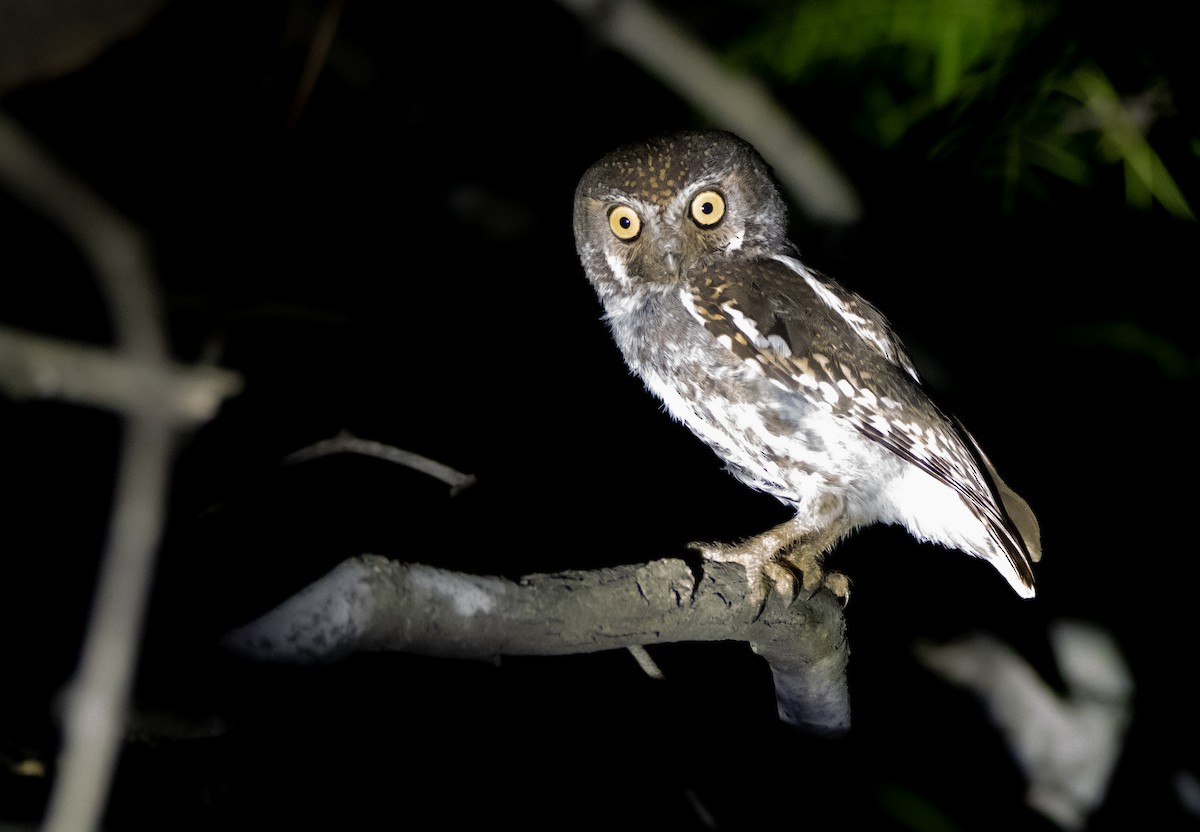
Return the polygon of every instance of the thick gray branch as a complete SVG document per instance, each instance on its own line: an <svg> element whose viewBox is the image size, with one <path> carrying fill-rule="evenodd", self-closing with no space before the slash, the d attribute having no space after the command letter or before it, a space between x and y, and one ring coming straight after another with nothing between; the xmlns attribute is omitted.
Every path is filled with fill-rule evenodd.
<svg viewBox="0 0 1200 832"><path fill-rule="evenodd" d="M768 662L773 672L780 717L789 723L822 733L842 732L849 726L849 705L845 674L848 652L840 603L828 591L791 603L772 590L764 608L738 565L706 562L699 576L681 559L593 570L531 575L517 581L466 574L369 555L350 559L267 614L227 635L225 644L237 654L259 660L306 663L334 660L356 652L393 650L435 656L486 659L502 655L563 655L685 641L745 641Z"/></svg>

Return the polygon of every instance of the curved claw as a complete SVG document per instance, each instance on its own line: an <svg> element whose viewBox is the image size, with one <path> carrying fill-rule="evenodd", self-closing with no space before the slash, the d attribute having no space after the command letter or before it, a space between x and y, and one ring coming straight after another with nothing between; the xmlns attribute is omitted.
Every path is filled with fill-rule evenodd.
<svg viewBox="0 0 1200 832"><path fill-rule="evenodd" d="M843 609L848 605L850 597L850 580L844 573L836 572L827 572L824 576L823 586L830 591L841 601Z"/></svg>

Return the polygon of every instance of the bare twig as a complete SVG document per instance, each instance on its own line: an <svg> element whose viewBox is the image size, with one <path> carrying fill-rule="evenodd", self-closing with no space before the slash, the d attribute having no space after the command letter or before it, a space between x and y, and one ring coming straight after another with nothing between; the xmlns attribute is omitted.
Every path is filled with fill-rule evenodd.
<svg viewBox="0 0 1200 832"><path fill-rule="evenodd" d="M164 0L4 0L0 5L0 96L25 85L74 72L87 64L118 41L136 34L165 4Z"/></svg>
<svg viewBox="0 0 1200 832"><path fill-rule="evenodd" d="M639 645L632 645L627 648L644 673L651 678L661 680L665 678L664 674L643 646Z"/></svg>
<svg viewBox="0 0 1200 832"><path fill-rule="evenodd" d="M376 441L362 439L344 432L335 437L317 442L290 454L283 459L283 464L295 464L330 455L349 453L373 457L414 469L440 480L450 486L452 496L476 483L475 475L463 473L441 463L418 454Z"/></svg>
<svg viewBox="0 0 1200 832"><path fill-rule="evenodd" d="M240 390L240 378L230 371L212 367L188 367L156 361L146 363L128 355L88 344L74 344L57 339L0 326L0 389L15 399L32 398L53 399L125 412L150 407L160 408L159 416L183 428L213 418L222 401Z"/></svg>
<svg viewBox="0 0 1200 832"><path fill-rule="evenodd" d="M502 655L566 655L674 642L745 640L770 664L774 676L779 715L784 721L821 733L842 732L849 726L849 704L845 674L848 652L840 603L828 591L794 601L773 590L764 608L737 564L707 563L699 576L682 560L661 560L607 569L531 575L516 581L449 571L425 565L395 562L379 556L363 556L346 561L271 612L227 635L226 646L237 654L258 660L294 663L329 662L357 652L387 650L448 657L489 659Z"/></svg>
<svg viewBox="0 0 1200 832"><path fill-rule="evenodd" d="M289 117L289 128L295 128L311 95L322 70L326 63L336 34L346 0L331 0L326 3L314 32L299 81L293 99Z"/></svg>
<svg viewBox="0 0 1200 832"><path fill-rule="evenodd" d="M73 239L88 259L101 283L120 346L136 355L146 364L166 361L167 351L156 284L150 278L151 271L145 245L139 230L120 216L81 183L74 180L15 122L0 113L0 174L8 188L56 223Z"/></svg>
<svg viewBox="0 0 1200 832"><path fill-rule="evenodd" d="M59 767L44 828L49 832L94 829L104 807L123 732L140 639L146 598L154 567L154 555L162 525L161 503L167 486L174 435L168 424L145 418L132 418L126 430L109 535L79 667L65 698L63 747L59 759Z"/></svg>
<svg viewBox="0 0 1200 832"><path fill-rule="evenodd" d="M757 147L774 169L782 184L804 212L813 219L838 224L857 222L862 212L858 194L823 147L791 117L756 79L739 74L724 65L708 48L688 35L681 25L643 0L558 0L585 21L601 38L636 62L717 123L738 134Z"/></svg>
<svg viewBox="0 0 1200 832"><path fill-rule="evenodd" d="M123 730L163 514L176 428L212 416L221 397L234 391L238 384L231 374L175 368L168 357L159 304L142 234L59 166L16 124L0 113L0 181L55 222L79 245L101 281L117 340L117 351L106 357L87 347L61 344L9 330L1 332L5 356L0 366L7 387L25 395L47 395L113 407L128 417L116 480L113 514L79 667L64 696L63 737L58 770L43 828L53 832L95 829L104 809Z"/></svg>

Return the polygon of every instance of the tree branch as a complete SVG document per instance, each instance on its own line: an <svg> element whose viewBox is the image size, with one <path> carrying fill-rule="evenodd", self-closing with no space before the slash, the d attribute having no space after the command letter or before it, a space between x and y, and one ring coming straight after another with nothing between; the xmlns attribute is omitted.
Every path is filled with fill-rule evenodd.
<svg viewBox="0 0 1200 832"><path fill-rule="evenodd" d="M77 404L128 412L151 405L159 417L180 427L190 427L214 417L221 403L242 389L240 376L228 370L203 366L191 367L154 360L148 362L127 354L88 344L73 343L0 325L0 390L15 399L35 398L67 401Z"/></svg>
<svg viewBox="0 0 1200 832"><path fill-rule="evenodd" d="M95 829L103 811L119 751L154 566L177 431L211 417L223 397L236 391L239 384L233 374L175 367L169 357L161 307L143 233L62 168L16 123L0 112L0 183L52 220L75 241L95 273L110 311L117 347L108 354L87 346L66 344L5 328L0 333L0 386L21 395L59 397L110 407L125 417L126 425L119 459L112 517L78 669L63 696L63 733L58 770L44 822L48 832Z"/></svg>
<svg viewBox="0 0 1200 832"><path fill-rule="evenodd" d="M443 657L490 659L503 655L565 655L685 641L745 641L771 665L781 720L818 733L840 733L849 727L849 704L845 673L848 651L841 605L829 591L791 602L773 589L763 606L739 565L707 562L699 575L683 561L673 559L594 570L529 575L518 580L471 575L366 554L346 561L269 613L225 636L226 648L245 658L286 663L311 663L335 660L357 652L396 651Z"/></svg>
<svg viewBox="0 0 1200 832"><path fill-rule="evenodd" d="M344 431L337 436L317 442L290 454L283 459L283 464L288 465L306 462L324 456L347 453L372 457L410 468L440 480L451 487L451 497L456 495L476 482L475 476L457 471L449 466L415 453L376 441L363 439Z"/></svg>

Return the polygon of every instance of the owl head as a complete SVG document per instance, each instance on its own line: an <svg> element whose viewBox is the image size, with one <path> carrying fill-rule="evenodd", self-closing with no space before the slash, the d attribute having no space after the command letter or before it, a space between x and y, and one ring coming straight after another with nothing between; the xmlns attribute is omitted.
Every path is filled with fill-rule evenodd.
<svg viewBox="0 0 1200 832"><path fill-rule="evenodd" d="M635 287L676 285L682 275L725 255L751 258L792 251L786 237L787 210L767 164L751 146L727 131L697 131L673 134L621 147L595 163L583 176L574 195L574 225L577 248L586 271L602 298L626 293Z"/></svg>

